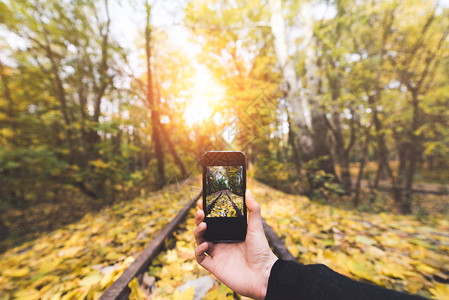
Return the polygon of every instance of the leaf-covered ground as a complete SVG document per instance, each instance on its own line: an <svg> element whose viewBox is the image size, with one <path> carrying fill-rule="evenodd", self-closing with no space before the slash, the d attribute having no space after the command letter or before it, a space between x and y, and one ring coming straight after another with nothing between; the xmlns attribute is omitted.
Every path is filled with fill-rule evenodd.
<svg viewBox="0 0 449 300"><path fill-rule="evenodd" d="M387 213L373 214L337 209L327 205L320 205L309 201L306 197L287 195L251 180L250 188L262 207L262 214L278 235L284 238L287 246L294 256L303 263L322 263L343 274L359 280L373 283L408 293L417 293L427 297L449 299L449 221L442 216L434 216L425 224L410 216L401 216Z"/></svg>
<svg viewBox="0 0 449 300"><path fill-rule="evenodd" d="M243 215L243 197L237 195L233 193L228 190L222 190L222 191L214 193L206 197L206 203L208 211L207 217L235 217Z"/></svg>
<svg viewBox="0 0 449 300"><path fill-rule="evenodd" d="M175 185L146 197L120 203L92 214L88 214L78 222L64 227L49 234L45 234L33 241L11 249L0 255L0 299L85 299L97 299L108 286L121 275L123 271L137 256L158 232L177 214L179 210L198 190L199 182L198 178L194 178L179 188Z"/></svg>
<svg viewBox="0 0 449 300"><path fill-rule="evenodd" d="M186 300L193 299L192 287L182 292L176 289L188 281L210 274L207 270L198 265L195 259L194 252L195 242L193 234L195 227L194 219L197 207L191 209L185 223L180 226L168 243L169 247L166 251L162 252L153 260L149 270L149 275L156 278L155 288L150 295L149 299L182 299ZM232 291L223 284L216 280L213 288L207 293L204 299L234 299Z"/></svg>
<svg viewBox="0 0 449 300"><path fill-rule="evenodd" d="M253 180L249 180L248 186L262 206L262 213L277 234L283 238L291 252L303 263L324 263L336 271L362 281L370 282L403 291L441 299L449 299L449 221L437 215L425 224L410 216L399 216L391 214L371 214L339 209L310 202L306 197L288 195L272 189ZM104 209L98 213L88 215L78 222L43 236L34 241L9 250L0 256L0 299L20 298L25 299L83 299L97 299L101 294L122 272L163 226L167 224L196 190L192 191L192 185L198 185L199 180L194 180L189 184L182 185L177 191L168 189L144 199L140 198ZM193 237L195 209L192 209L186 221L166 243L167 249L158 255L149 268L149 274L156 278L155 288L150 296L151 299L190 299L193 295L192 288L181 292L176 289L187 281L209 274L196 264L193 253L195 244ZM233 293L225 286L217 282L207 295L206 299L233 299Z"/></svg>
<svg viewBox="0 0 449 300"><path fill-rule="evenodd" d="M250 179L248 184L257 201L261 203L262 214L274 231L285 240L287 246L294 256L303 263L323 263L338 272L361 281L373 283L404 292L419 294L428 297L443 299L449 299L449 286L448 282L449 268L449 221L441 217L434 218L430 224L424 224L409 216L399 216L385 213L377 214L360 213L356 211L347 211L309 201L306 197L289 195L270 188ZM192 299L193 295L191 290L186 290L182 293L176 288L188 281L209 274L196 263L193 255L194 247L193 231L195 227L194 216L196 209L192 209L185 225L176 232L169 248L156 258L149 270L150 275L156 277L156 285L149 299L169 299L173 297L180 299ZM211 291L206 295L205 299L232 299L232 292L221 284L217 283Z"/></svg>

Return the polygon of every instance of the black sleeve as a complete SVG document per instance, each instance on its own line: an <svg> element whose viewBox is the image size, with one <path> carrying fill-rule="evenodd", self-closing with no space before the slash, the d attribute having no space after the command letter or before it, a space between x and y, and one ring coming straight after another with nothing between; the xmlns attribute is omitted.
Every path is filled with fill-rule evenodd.
<svg viewBox="0 0 449 300"><path fill-rule="evenodd" d="M321 264L309 265L301 265L292 261L286 261L278 259L272 267L268 283L266 298L267 300L276 299L308 299L312 300L327 299L411 299L426 299L419 296L410 295L387 289L377 286L359 282L351 279L340 274Z"/></svg>

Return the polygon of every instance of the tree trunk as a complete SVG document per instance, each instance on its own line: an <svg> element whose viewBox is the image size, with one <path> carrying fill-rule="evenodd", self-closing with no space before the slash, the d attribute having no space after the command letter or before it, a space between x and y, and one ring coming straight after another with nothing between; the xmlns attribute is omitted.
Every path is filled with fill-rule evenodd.
<svg viewBox="0 0 449 300"><path fill-rule="evenodd" d="M303 20L303 28L305 39L304 43L306 50L306 72L307 92L303 93L299 86L298 79L294 63L288 56L288 47L285 26L285 20L282 14L282 0L270 0L271 20L271 30L274 37L274 44L278 62L282 70L283 79L286 86L287 98L292 108L292 116L293 123L297 129L298 144L301 154L301 159L306 162L313 159L319 159L318 166L325 171L334 175L335 172L330 150L327 139L327 128L324 117L317 104L317 97L320 93L320 79L318 75L318 70L315 43L315 39L313 36L313 20L311 14L311 7L309 3L304 3L302 8Z"/></svg>
<svg viewBox="0 0 449 300"><path fill-rule="evenodd" d="M419 108L419 104L418 95L416 91L412 91L412 96L413 114L411 127L410 138L411 142L409 148L410 153L409 156L409 167L407 171L406 177L405 188L405 198L401 205L401 209L402 213L410 213L411 211L413 182L416 169L416 165L418 158L418 151L417 147L419 142L416 132L419 126L418 121Z"/></svg>
<svg viewBox="0 0 449 300"><path fill-rule="evenodd" d="M87 108L87 99L83 85L82 80L79 80L79 84L80 86L78 91L79 107L81 118L80 126L81 136L81 141L82 156L80 160L80 165L82 169L86 169L91 156L91 152L89 147L89 143L88 136L89 136L87 128L87 115L88 117Z"/></svg>
<svg viewBox="0 0 449 300"><path fill-rule="evenodd" d="M3 94L8 104L8 117L10 122L10 126L12 131L12 135L11 142L13 146L17 145L17 131L14 102L10 92L8 78L5 72L4 66L1 60L0 61L0 74L3 86Z"/></svg>
<svg viewBox="0 0 449 300"><path fill-rule="evenodd" d="M362 151L357 179L355 186L355 194L353 200L354 206L357 207L360 203L360 197L361 183L363 175L365 165L367 160L368 154L369 144L371 136L370 132L371 128L371 126L370 126L366 128L365 137L365 141L362 147Z"/></svg>
<svg viewBox="0 0 449 300"><path fill-rule="evenodd" d="M349 169L349 154L355 140L354 113L352 110L352 115L350 133L350 140L347 147L345 147L343 131L339 108L331 107L332 111L332 125L330 121L326 119L327 124L333 135L335 143L335 150L340 167L340 179L347 194L350 193L351 187L351 179ZM328 70L326 74L328 80L329 88L333 102L335 103L339 100L341 84L338 77L333 73ZM329 64L334 70L336 67L335 63L331 57L328 57Z"/></svg>
<svg viewBox="0 0 449 300"><path fill-rule="evenodd" d="M9 234L9 230L5 223L2 219L5 214L3 213L3 209L0 209L0 214L1 212L0 219L0 242L1 242L7 238ZM0 251L2 251L4 250L1 246L0 249Z"/></svg>
<svg viewBox="0 0 449 300"><path fill-rule="evenodd" d="M70 158L69 163L75 163L75 151L73 141L72 122L69 117L67 103L66 93L64 89L62 80L59 74L58 65L54 54L51 48L50 44L47 44L46 49L47 55L51 63L51 70L53 74L56 87L55 88L57 95L57 99L59 100L60 108L66 127L67 138L69 145L70 154Z"/></svg>
<svg viewBox="0 0 449 300"><path fill-rule="evenodd" d="M332 133L335 141L335 151L337 155L340 168L340 180L347 194L349 194L352 186L351 181L349 159L349 154L352 147L354 143L355 138L354 133L354 120L351 120L351 134L350 141L347 147L345 147L343 131L341 124L340 116L338 112L333 112L332 118L334 125L332 126L329 121L328 127L330 127Z"/></svg>
<svg viewBox="0 0 449 300"><path fill-rule="evenodd" d="M371 95L368 96L368 100L372 110L373 114L373 123L374 123L377 142L378 148L377 150L378 154L378 168L376 176L376 180L374 186L376 188L378 187L378 183L384 169L386 171L391 182L393 194L394 201L397 207L401 206L402 200L402 183L399 177L395 177L395 176L390 166L389 159L389 152L387 146L386 147L385 135L382 131L383 127L378 115L377 104L376 97L380 97L380 89L378 89L375 96Z"/></svg>
<svg viewBox="0 0 449 300"><path fill-rule="evenodd" d="M408 151L410 146L409 143L400 142L400 144L398 147L399 164L397 172L398 172L398 176L400 177L401 182L405 179L406 175L407 162L407 158L410 156L409 151Z"/></svg>
<svg viewBox="0 0 449 300"><path fill-rule="evenodd" d="M314 152L314 158L318 160L318 168L324 171L329 174L334 175L335 180L338 181L335 175L335 170L332 156L331 151L328 140L328 130L326 121L324 116L317 106L312 112L312 122L313 134L312 136Z"/></svg>
<svg viewBox="0 0 449 300"><path fill-rule="evenodd" d="M119 127L118 130L118 132L113 136L112 137L112 141L113 149L112 153L117 156L122 156L121 145L122 135L122 131Z"/></svg>
<svg viewBox="0 0 449 300"><path fill-rule="evenodd" d="M381 158L379 153L378 154L377 168L374 182L373 186L376 190L378 188L381 175L383 171L383 160ZM379 152L379 149L378 151Z"/></svg>
<svg viewBox="0 0 449 300"><path fill-rule="evenodd" d="M350 171L349 156L347 152L348 151L343 151L340 158L341 182L346 192L346 194L350 194L352 185L351 180Z"/></svg>
<svg viewBox="0 0 449 300"><path fill-rule="evenodd" d="M301 9L301 14L304 36L305 58L305 66L306 70L304 95L308 102L309 107L311 107L311 113L312 137L314 152L314 158L319 160L318 165L319 168L329 174L332 174L336 179L333 160L330 147L328 140L328 129L326 120L322 110L319 106L318 101L322 93L322 81L319 72L321 65L321 61L317 54L317 39L314 35L314 21L312 15L312 5L308 2L303 2Z"/></svg>
<svg viewBox="0 0 449 300"><path fill-rule="evenodd" d="M289 127L288 136L288 144L290 144L292 151L292 160L294 163L297 176L300 176L301 172L301 163L300 156L297 145L296 144L295 135L291 121L289 112L287 110L287 119Z"/></svg>
<svg viewBox="0 0 449 300"><path fill-rule="evenodd" d="M282 12L282 0L271 0L269 1L271 13L271 31L274 37L274 44L278 62L282 70L283 79L286 86L287 98L292 108L292 118L294 125L299 129L297 133L300 147L302 160L307 161L314 158L314 154L313 143L311 133L311 115L306 98L304 97L300 97L300 89L294 63L288 56L288 50L287 39L285 29L285 21Z"/></svg>
<svg viewBox="0 0 449 300"><path fill-rule="evenodd" d="M168 132L163 124L160 124L161 131L169 148L170 153L172 156L181 173L181 176L184 177L187 173L184 165L176 150L176 149L171 140L170 134ZM161 102L161 90L160 85L158 80L157 79L155 83L156 87L155 89L156 93L156 100L158 104Z"/></svg>
<svg viewBox="0 0 449 300"><path fill-rule="evenodd" d="M108 0L104 0L105 9L106 15L106 24L102 25L99 24L100 31L101 35L101 61L98 68L99 78L98 83L94 81L94 98L93 105L94 111L92 117L92 121L97 124L101 115L101 106L103 97L108 87L112 81L108 74L109 46L109 42L110 24L111 22L109 13ZM95 151L95 145L100 141L100 137L98 133L94 128L90 128L89 133L89 151L93 159L99 155L93 151Z"/></svg>
<svg viewBox="0 0 449 300"><path fill-rule="evenodd" d="M176 149L171 140L170 136L167 131L164 125L161 124L161 129L166 141L169 148L170 153L172 156L176 164L181 172L181 175L184 177L186 174L186 170L184 165L182 161L177 153Z"/></svg>
<svg viewBox="0 0 449 300"><path fill-rule="evenodd" d="M427 168L428 170L432 170L434 167L434 156L433 154L427 157Z"/></svg>
<svg viewBox="0 0 449 300"><path fill-rule="evenodd" d="M160 136L160 125L159 107L158 103L155 103L154 98L152 82L151 57L151 28L150 21L151 7L148 1L146 3L146 10L147 14L146 17L145 40L146 57L147 67L147 91L146 96L150 106L151 110L152 132L152 138L154 143L155 153L157 161L158 168L158 188L162 188L165 184L164 159L164 154L162 150L163 145Z"/></svg>

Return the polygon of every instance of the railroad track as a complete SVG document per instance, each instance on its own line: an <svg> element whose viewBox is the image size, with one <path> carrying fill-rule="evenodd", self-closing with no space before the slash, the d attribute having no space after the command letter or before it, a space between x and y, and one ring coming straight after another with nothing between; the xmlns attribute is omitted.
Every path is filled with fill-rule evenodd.
<svg viewBox="0 0 449 300"><path fill-rule="evenodd" d="M100 298L102 300L111 299L115 300L128 299L130 292L128 285L130 281L136 278L141 282L143 275L148 269L153 259L163 250L165 240L171 236L181 222L185 219L189 212L189 210L195 206L197 201L202 196L202 191L201 191L188 201L188 202L179 212L156 236L140 254L137 258L122 274L104 293ZM296 260L286 247L282 240L263 219L263 227L268 240L274 252L281 258L287 260Z"/></svg>
<svg viewBox="0 0 449 300"><path fill-rule="evenodd" d="M223 192L224 191L220 191L219 195L207 206L206 211L208 214L215 205L218 200L221 196Z"/></svg>
<svg viewBox="0 0 449 300"><path fill-rule="evenodd" d="M236 212L236 213L239 217L243 217L243 213L234 202L229 194L228 190L222 190L206 208L206 215L208 215L212 210L217 203L219 199L223 196L227 199L232 206L232 207Z"/></svg>
<svg viewBox="0 0 449 300"><path fill-rule="evenodd" d="M240 217L244 216L243 215L243 214L234 202L229 195L230 194L226 191L225 190L226 195L231 203L233 207L239 216Z"/></svg>

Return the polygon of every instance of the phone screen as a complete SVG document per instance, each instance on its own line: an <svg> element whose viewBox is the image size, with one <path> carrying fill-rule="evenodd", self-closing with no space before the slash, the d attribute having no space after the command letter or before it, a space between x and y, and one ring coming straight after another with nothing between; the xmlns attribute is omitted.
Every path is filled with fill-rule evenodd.
<svg viewBox="0 0 449 300"><path fill-rule="evenodd" d="M204 222L208 225L204 236L207 241L216 242L235 242L244 241L246 237L247 227L247 214L245 201L246 181L246 160L243 152L235 151L209 151L204 154L202 161L203 169L203 208L205 215Z"/></svg>
<svg viewBox="0 0 449 300"><path fill-rule="evenodd" d="M208 166L206 173L206 210L205 208L206 217L244 217L244 183L243 166Z"/></svg>

